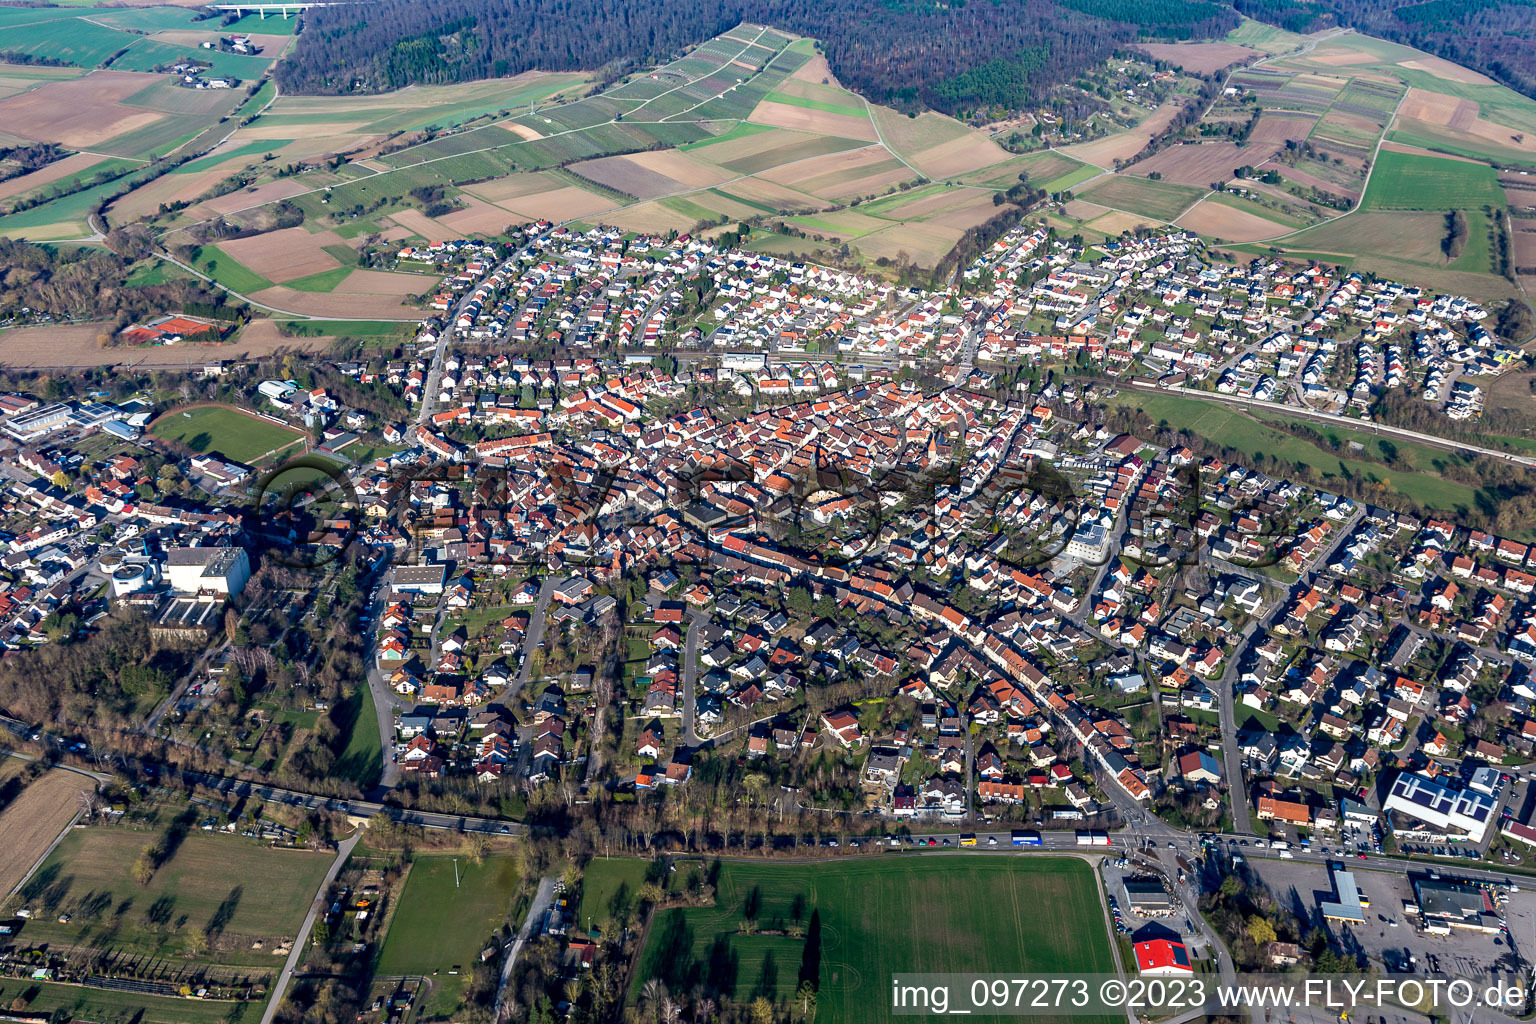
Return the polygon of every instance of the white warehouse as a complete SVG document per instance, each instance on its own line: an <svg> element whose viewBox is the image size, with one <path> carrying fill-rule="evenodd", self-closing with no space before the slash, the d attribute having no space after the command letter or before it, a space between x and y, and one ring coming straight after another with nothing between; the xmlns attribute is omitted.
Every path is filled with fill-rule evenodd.
<svg viewBox="0 0 1536 1024"><path fill-rule="evenodd" d="M207 546L203 547L175 548L168 550L165 568L166 580L174 592L189 594L213 593L231 597L237 596L250 578L251 569L248 557L244 549L234 546Z"/></svg>

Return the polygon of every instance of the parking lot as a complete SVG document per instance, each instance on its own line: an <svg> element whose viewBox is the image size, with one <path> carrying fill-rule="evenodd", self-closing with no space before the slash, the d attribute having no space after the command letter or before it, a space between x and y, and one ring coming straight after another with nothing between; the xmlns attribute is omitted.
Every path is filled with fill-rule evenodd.
<svg viewBox="0 0 1536 1024"><path fill-rule="evenodd" d="M1527 974L1536 943L1536 892L1510 893L1502 911L1509 932L1500 936L1457 927L1446 937L1421 932L1409 874L1373 869L1368 862L1338 861L1353 874L1364 902L1368 901L1365 926L1320 921L1318 902L1334 898L1332 879L1327 868L1320 864L1253 858L1244 866L1259 877L1281 905L1311 925L1323 923L1336 947L1367 956L1378 969L1450 975L1475 979ZM1454 869L1434 869L1443 879L1455 879Z"/></svg>

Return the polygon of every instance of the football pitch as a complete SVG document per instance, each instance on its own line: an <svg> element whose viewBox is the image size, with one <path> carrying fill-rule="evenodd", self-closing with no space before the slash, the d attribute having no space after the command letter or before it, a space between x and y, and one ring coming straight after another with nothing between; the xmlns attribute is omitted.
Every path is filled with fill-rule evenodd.
<svg viewBox="0 0 1536 1024"><path fill-rule="evenodd" d="M671 990L688 992L696 984L719 992L722 1000L747 1003L761 995L780 1001L794 996L804 963L819 962L818 1024L881 1024L894 1020L889 997L891 975L899 973L1015 973L1114 972L1115 963L1094 874L1088 863L1072 858L889 855L813 864L722 863L713 907L664 909L656 912L630 994L634 1000L647 980L659 977ZM820 925L820 943L811 941L813 912Z"/></svg>
<svg viewBox="0 0 1536 1024"><path fill-rule="evenodd" d="M217 452L237 462L250 464L269 452L294 442L302 436L297 430L261 419L232 407L209 405L183 410L174 410L164 415L151 426L151 432L157 436L183 443L197 453Z"/></svg>

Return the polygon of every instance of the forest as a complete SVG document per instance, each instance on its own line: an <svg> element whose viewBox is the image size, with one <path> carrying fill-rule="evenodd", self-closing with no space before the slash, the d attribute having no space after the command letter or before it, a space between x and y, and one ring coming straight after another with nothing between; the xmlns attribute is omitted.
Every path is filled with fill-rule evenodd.
<svg viewBox="0 0 1536 1024"><path fill-rule="evenodd" d="M1501 0L1428 0L1407 5L1393 0L1233 0L1238 11L1250 17L1297 32L1309 32L1341 25L1369 34L1414 47L1474 69L1525 95L1536 97L1536 6L1526 3Z"/></svg>
<svg viewBox="0 0 1536 1024"><path fill-rule="evenodd" d="M1231 8L1204 0L1076 0L934 5L901 0L699 0L683 5L655 0L451 0L425 5L406 0L382 0L368 5L315 9L293 58L277 66L278 83L288 92L327 93L374 92L416 84L439 84L510 75L531 69L596 71L601 84L639 66L660 62L745 20L819 39L835 74L845 85L874 101L908 110L929 107L956 115L985 104L1017 107L1033 103L1128 42L1141 38L1187 38L1223 34L1238 23Z"/></svg>
<svg viewBox="0 0 1536 1024"><path fill-rule="evenodd" d="M132 260L118 253L131 252L136 256L141 246L133 231L116 228L107 238L108 250L89 248L68 251L0 236L0 309L28 309L62 318L107 318L115 322L108 335L139 317L198 304L215 307L223 304L223 294L211 291L201 282L179 279L156 285L124 286Z"/></svg>

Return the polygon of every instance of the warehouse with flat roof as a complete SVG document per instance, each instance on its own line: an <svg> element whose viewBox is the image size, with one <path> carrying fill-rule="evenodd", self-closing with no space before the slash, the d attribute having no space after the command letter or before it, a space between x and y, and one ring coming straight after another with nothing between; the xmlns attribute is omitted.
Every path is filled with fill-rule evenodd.
<svg viewBox="0 0 1536 1024"><path fill-rule="evenodd" d="M1500 931L1503 926L1489 890L1471 883L1426 877L1415 877L1413 881L1413 889L1425 930L1431 934L1448 935L1454 929L1464 929L1493 934Z"/></svg>

